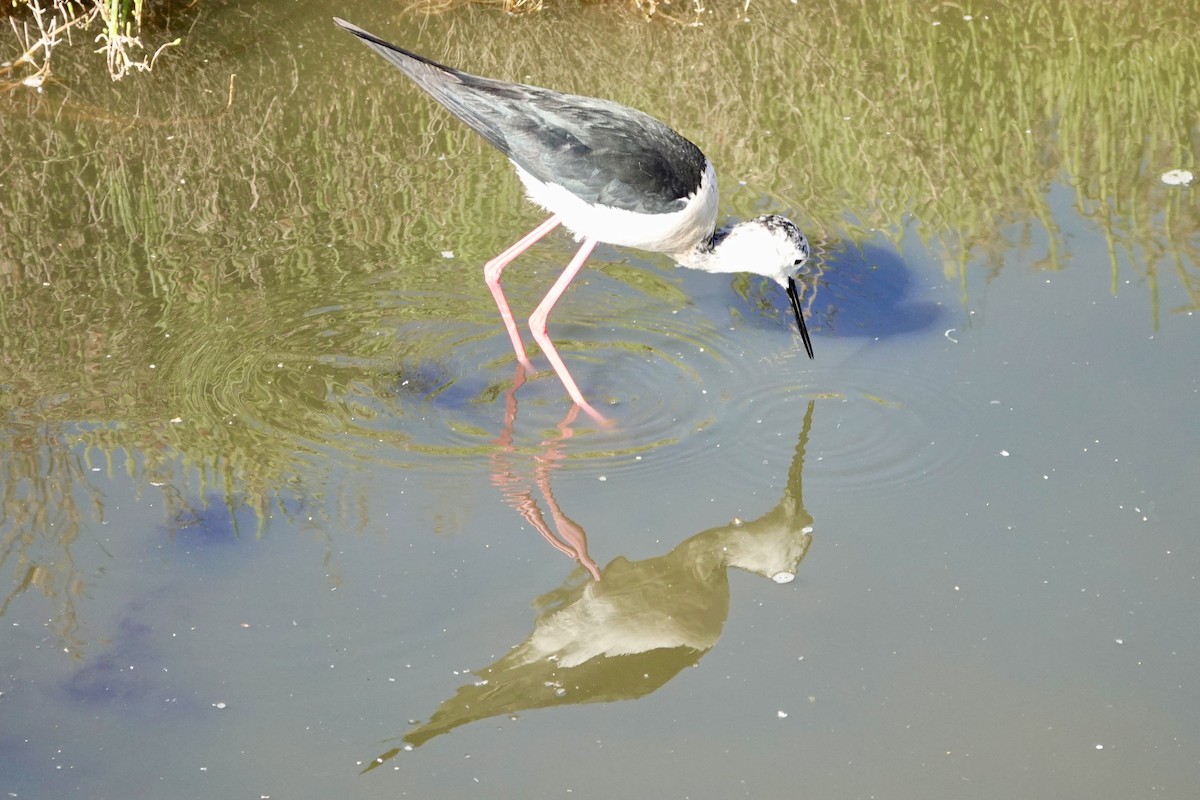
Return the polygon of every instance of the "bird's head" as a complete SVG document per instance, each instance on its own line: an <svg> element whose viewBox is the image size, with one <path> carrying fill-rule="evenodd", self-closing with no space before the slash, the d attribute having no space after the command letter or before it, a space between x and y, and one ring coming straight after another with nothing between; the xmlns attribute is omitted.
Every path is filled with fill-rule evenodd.
<svg viewBox="0 0 1200 800"><path fill-rule="evenodd" d="M736 252L745 265L741 270L769 276L786 289L808 357L813 358L812 346L804 319L795 279L811 256L809 241L793 222L779 215L766 215L739 224L730 229L720 246L730 252Z"/></svg>
<svg viewBox="0 0 1200 800"><path fill-rule="evenodd" d="M792 221L780 215L766 215L749 220L740 222L725 230L718 246L726 259L738 259L743 263L736 271L750 272L771 277L782 283L796 272L810 257L810 247L807 238Z"/></svg>

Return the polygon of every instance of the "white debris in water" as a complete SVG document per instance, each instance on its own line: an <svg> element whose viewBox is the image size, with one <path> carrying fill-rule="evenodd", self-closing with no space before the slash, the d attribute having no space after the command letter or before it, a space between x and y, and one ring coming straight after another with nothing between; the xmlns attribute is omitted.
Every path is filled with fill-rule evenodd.
<svg viewBox="0 0 1200 800"><path fill-rule="evenodd" d="M450 250L441 250L441 256L446 259L450 259L454 258L454 252Z"/></svg>
<svg viewBox="0 0 1200 800"><path fill-rule="evenodd" d="M795 577L795 573L784 571L772 575L772 580L778 584L784 584L792 582Z"/></svg>
<svg viewBox="0 0 1200 800"><path fill-rule="evenodd" d="M1163 173L1159 179L1165 184L1171 186L1188 186L1194 181L1195 177L1194 173L1189 170L1183 169L1173 169Z"/></svg>
<svg viewBox="0 0 1200 800"><path fill-rule="evenodd" d="M777 717L781 719L784 719L788 717L788 713L782 710L778 710L780 711L777 711Z"/></svg>

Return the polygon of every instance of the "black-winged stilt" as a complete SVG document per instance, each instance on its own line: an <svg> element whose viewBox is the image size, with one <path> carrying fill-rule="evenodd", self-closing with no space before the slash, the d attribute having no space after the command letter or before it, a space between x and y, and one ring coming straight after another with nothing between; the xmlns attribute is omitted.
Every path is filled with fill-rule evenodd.
<svg viewBox="0 0 1200 800"><path fill-rule="evenodd" d="M484 266L485 280L497 304L520 364L532 370L509 306L500 287L501 272L509 263L561 223L583 243L529 319L531 331L574 402L596 420L605 420L586 401L547 334L547 317L598 242L666 253L682 266L717 273L749 272L770 277L786 289L807 354L814 357L795 282L796 273L810 256L809 242L792 221L777 215L768 215L716 230L718 191L714 167L694 144L652 116L614 102L475 76L436 63L383 40L335 16L334 22L360 39L511 160L532 202L552 213L547 220Z"/></svg>

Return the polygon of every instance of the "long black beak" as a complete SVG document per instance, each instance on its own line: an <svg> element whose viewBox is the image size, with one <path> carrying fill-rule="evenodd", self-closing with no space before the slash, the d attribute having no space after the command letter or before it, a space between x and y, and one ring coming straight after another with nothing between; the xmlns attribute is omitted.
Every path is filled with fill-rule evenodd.
<svg viewBox="0 0 1200 800"><path fill-rule="evenodd" d="M794 278L788 277L787 291L807 355L810 359L814 359L814 352L804 319Z"/></svg>

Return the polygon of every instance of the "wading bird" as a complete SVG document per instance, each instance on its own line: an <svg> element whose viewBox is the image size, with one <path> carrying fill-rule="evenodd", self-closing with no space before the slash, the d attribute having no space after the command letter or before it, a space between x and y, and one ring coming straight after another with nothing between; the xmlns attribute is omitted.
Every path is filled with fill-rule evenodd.
<svg viewBox="0 0 1200 800"><path fill-rule="evenodd" d="M333 20L402 71L409 79L509 158L531 201L552 214L547 220L484 266L485 280L495 300L521 366L532 370L512 313L499 284L502 269L560 224L573 232L582 245L528 320L531 332L574 402L597 421L606 421L586 401L547 334L547 318L598 242L669 254L680 266L716 273L752 273L770 277L786 289L807 354L814 356L794 277L810 256L809 242L793 222L779 215L766 215L717 230L718 193L715 169L698 147L657 119L615 102L470 75L416 55L337 17Z"/></svg>

